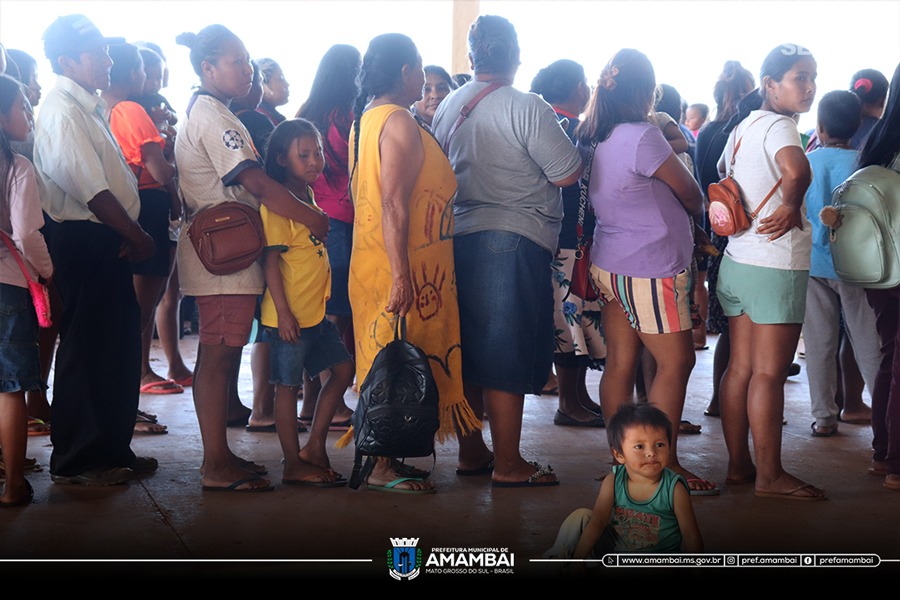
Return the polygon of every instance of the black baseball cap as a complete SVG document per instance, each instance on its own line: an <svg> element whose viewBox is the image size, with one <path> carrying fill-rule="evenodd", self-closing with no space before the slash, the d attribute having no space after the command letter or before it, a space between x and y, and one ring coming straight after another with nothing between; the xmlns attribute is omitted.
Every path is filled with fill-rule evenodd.
<svg viewBox="0 0 900 600"><path fill-rule="evenodd" d="M93 50L102 46L125 44L125 38L117 37L104 37L96 26L84 15L76 14L62 16L55 20L46 30L43 37L45 54L49 60L53 61L63 54Z"/></svg>

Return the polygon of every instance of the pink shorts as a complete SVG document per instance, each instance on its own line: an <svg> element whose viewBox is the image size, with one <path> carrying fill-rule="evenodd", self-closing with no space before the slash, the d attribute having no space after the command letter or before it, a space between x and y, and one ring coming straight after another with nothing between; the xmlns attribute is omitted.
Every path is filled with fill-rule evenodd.
<svg viewBox="0 0 900 600"><path fill-rule="evenodd" d="M251 330L257 299L257 295L213 295L215 296L196 296L196 303L198 308L200 333L199 340L201 344L212 345L223 345L231 347L242 347L247 344Z"/></svg>

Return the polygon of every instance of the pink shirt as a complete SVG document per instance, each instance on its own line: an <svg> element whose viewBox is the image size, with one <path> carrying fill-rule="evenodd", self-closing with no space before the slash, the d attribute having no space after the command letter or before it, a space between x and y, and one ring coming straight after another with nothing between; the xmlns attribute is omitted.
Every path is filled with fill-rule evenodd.
<svg viewBox="0 0 900 600"><path fill-rule="evenodd" d="M317 204L329 217L348 223L352 223L354 215L353 205L348 193L349 177L347 168L349 151L348 140L341 132L338 126L332 117L326 136L326 144L330 146L330 151L325 151L326 161L339 163L328 165L329 174L323 173L312 186Z"/></svg>

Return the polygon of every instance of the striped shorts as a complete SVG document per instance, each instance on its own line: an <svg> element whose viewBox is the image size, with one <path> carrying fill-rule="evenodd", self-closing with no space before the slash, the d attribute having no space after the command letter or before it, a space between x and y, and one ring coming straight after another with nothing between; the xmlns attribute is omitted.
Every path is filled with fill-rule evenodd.
<svg viewBox="0 0 900 600"><path fill-rule="evenodd" d="M621 306L633 328L639 332L651 334L663 334L684 331L692 329L690 314L690 301L691 275L689 269L685 269L673 277L663 278L640 278L614 274L592 265L591 275L599 293L601 306L614 302Z"/></svg>

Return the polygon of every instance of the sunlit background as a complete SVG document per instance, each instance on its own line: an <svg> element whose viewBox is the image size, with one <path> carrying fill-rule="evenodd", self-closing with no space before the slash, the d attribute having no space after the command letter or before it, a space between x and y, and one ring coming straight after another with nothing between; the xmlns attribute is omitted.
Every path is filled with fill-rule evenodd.
<svg viewBox="0 0 900 600"><path fill-rule="evenodd" d="M621 47L634 47L646 53L654 64L658 82L673 84L689 103L702 102L714 107L711 90L725 60L738 59L755 74L768 51L784 41L809 46L819 65L819 95L834 89L847 89L851 75L860 68L876 68L890 77L900 58L900 0L862 1L629 1L548 1L482 0L480 14L500 14L511 20L518 31L523 60L514 85L526 91L538 69L562 57L582 62L592 83L612 54ZM355 44L363 53L371 37L386 32L403 32L414 39L425 62L450 67L452 2L441 0L400 1L298 0L239 2L220 0L88 1L0 0L0 41L8 48L20 48L38 59L40 84L49 89L55 80L43 53L41 34L56 16L74 12L86 14L106 35L158 42L165 52L171 73L169 87L162 92L177 110L183 108L197 79L188 62L188 49L175 45L174 36L184 31L196 31L210 23L222 23L239 35L254 58L271 57L280 63L291 86L290 102L279 110L291 117L306 97L321 55L334 43ZM815 108L801 119L801 129L814 127Z"/></svg>

